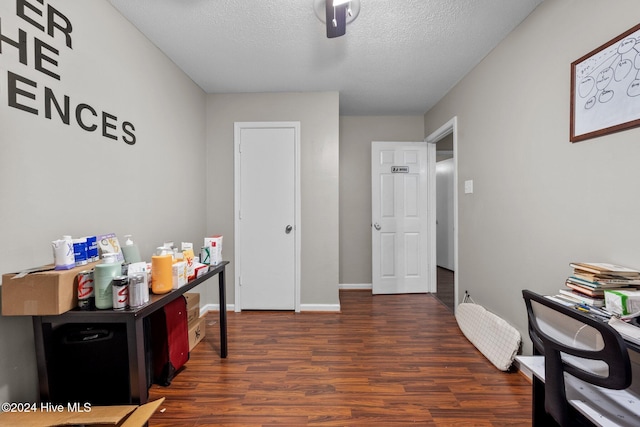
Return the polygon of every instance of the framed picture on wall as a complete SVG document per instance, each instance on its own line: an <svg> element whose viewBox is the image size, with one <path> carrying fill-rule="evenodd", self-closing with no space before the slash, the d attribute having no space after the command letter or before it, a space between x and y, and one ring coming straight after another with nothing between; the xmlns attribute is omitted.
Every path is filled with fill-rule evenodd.
<svg viewBox="0 0 640 427"><path fill-rule="evenodd" d="M639 24L575 61L571 65L571 93L570 142L576 142L640 126L640 24Z"/></svg>

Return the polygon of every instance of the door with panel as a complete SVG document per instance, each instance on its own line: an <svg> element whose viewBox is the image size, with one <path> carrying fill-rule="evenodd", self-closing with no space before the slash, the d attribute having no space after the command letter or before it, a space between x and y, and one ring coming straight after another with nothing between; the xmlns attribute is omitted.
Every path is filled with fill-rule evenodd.
<svg viewBox="0 0 640 427"><path fill-rule="evenodd" d="M299 305L299 292L297 280L298 257L298 189L297 154L299 138L299 123L269 123L236 123L235 133L236 147L236 310L249 309L274 310L295 310Z"/></svg>
<svg viewBox="0 0 640 427"><path fill-rule="evenodd" d="M429 291L428 246L428 228L427 193L428 189L427 158L427 148L425 142L397 142L376 141L372 143L372 289L374 294L411 293L423 293Z"/></svg>

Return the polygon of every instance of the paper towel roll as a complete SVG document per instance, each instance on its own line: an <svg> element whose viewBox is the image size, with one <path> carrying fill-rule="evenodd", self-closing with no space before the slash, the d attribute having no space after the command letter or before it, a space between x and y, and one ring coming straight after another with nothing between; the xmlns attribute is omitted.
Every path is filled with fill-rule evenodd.
<svg viewBox="0 0 640 427"><path fill-rule="evenodd" d="M165 255L158 255L152 256L151 279L152 277L152 292L156 294L162 294L167 293L173 289L173 271L172 266L173 262L173 258L171 254L167 254Z"/></svg>

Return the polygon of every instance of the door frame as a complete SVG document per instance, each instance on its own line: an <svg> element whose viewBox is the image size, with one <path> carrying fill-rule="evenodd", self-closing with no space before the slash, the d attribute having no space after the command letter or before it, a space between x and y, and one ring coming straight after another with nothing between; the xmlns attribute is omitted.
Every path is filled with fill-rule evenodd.
<svg viewBox="0 0 640 427"><path fill-rule="evenodd" d="M294 179L295 217L294 232L294 288L295 312L300 312L300 300L301 254L301 197L300 174L300 122L234 122L234 236L240 236L240 221L238 221L240 213L240 166L241 162L240 149L240 135L242 129L287 128L293 128L295 136L294 151L295 174ZM241 248L240 238L234 238L234 262L235 268L234 287L234 306L235 312L241 312L241 300L240 277L242 271Z"/></svg>
<svg viewBox="0 0 640 427"><path fill-rule="evenodd" d="M430 271L432 283L434 287L432 292L436 292L435 287L437 283L436 233L435 211L436 207L435 165L436 157L436 143L445 137L451 134L453 135L453 154L454 166L453 187L454 257L454 314L459 300L459 277L458 270L459 268L458 257L459 240L458 235L458 160L457 149L458 141L457 116L455 116L428 136L425 140L427 142L429 169L429 174L433 174L433 179L429 179L428 209L430 213L433 213L429 222L429 235L433 237L429 241L430 248L429 252L431 271Z"/></svg>

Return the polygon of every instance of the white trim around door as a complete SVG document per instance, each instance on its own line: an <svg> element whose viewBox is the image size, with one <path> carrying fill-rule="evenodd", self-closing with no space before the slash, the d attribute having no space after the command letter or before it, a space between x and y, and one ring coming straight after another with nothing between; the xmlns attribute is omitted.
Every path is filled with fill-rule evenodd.
<svg viewBox="0 0 640 427"><path fill-rule="evenodd" d="M454 166L453 187L454 255L454 313L459 301L459 276L458 271L459 267L458 258L459 249L458 226L458 142L457 117L455 115L453 118L429 135L426 139L429 151L432 155L428 156L430 164L428 169L434 173L434 179L430 181L430 187L428 201L428 209L434 213L431 218L433 222L429 224L430 232L430 258L433 263L431 265L436 266L436 244L435 233L436 229L435 218L436 195L435 182L435 146L437 142L450 134L453 136L453 152ZM437 273L437 266L430 273L435 276Z"/></svg>

